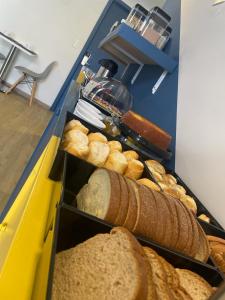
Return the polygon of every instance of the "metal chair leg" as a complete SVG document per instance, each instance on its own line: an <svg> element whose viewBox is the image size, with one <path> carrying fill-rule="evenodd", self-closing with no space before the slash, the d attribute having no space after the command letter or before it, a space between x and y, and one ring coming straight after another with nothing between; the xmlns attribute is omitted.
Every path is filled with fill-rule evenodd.
<svg viewBox="0 0 225 300"><path fill-rule="evenodd" d="M12 86L8 89L6 93L7 95L20 83L25 79L26 75L24 73Z"/></svg>
<svg viewBox="0 0 225 300"><path fill-rule="evenodd" d="M34 81L32 87L31 95L29 103L29 106L31 106L33 100L36 92L37 85L37 81Z"/></svg>

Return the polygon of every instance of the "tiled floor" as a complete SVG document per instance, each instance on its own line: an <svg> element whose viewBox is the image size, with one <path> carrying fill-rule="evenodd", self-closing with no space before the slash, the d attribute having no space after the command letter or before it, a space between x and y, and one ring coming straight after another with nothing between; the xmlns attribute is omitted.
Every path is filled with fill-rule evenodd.
<svg viewBox="0 0 225 300"><path fill-rule="evenodd" d="M33 103L31 107L27 106L29 101L13 93L7 95L0 93L0 212L1 212L9 196L13 190L38 142L50 119L52 113L48 110L36 103Z"/></svg>

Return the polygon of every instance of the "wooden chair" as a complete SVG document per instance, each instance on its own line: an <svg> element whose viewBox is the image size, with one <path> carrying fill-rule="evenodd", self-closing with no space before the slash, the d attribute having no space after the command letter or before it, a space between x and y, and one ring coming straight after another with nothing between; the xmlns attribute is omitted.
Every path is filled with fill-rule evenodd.
<svg viewBox="0 0 225 300"><path fill-rule="evenodd" d="M30 86L31 84L31 94L29 102L29 106L31 106L33 99L34 99L37 86L37 83L42 80L43 80L48 76L56 62L51 62L42 73L36 73L24 67L20 66L16 66L15 68L21 72L22 72L22 76L10 87L6 93L7 94L9 94L17 85L25 83L29 85Z"/></svg>

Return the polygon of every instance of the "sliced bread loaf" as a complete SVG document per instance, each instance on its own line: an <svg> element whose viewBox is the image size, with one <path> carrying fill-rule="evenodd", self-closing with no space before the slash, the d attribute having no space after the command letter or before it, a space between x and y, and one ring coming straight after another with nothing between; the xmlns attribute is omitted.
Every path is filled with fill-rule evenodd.
<svg viewBox="0 0 225 300"><path fill-rule="evenodd" d="M119 210L120 200L120 187L119 180L116 173L105 169L96 169L90 177L87 185L86 185L81 189L76 198L77 200L77 208L87 213L112 223L114 222L117 216Z"/></svg>
<svg viewBox="0 0 225 300"><path fill-rule="evenodd" d="M138 191L138 187L135 182L130 179L126 178L124 178L126 182L128 190L128 193L129 201L127 213L123 226L131 231L132 231L136 222L137 217L138 203L139 199L138 201L139 194Z"/></svg>
<svg viewBox="0 0 225 300"><path fill-rule="evenodd" d="M118 227L113 229L110 234L99 234L79 245L74 248L61 252L56 255L53 281L52 300L97 300L101 299L110 300L147 300L147 286L148 288L147 276L146 259L142 248L136 240L126 229Z"/></svg>
<svg viewBox="0 0 225 300"><path fill-rule="evenodd" d="M119 174L115 174L119 177L118 178L120 186L120 201L119 210L116 218L114 224L120 226L124 224L126 218L129 205L129 199L128 188L125 180L124 177Z"/></svg>
<svg viewBox="0 0 225 300"><path fill-rule="evenodd" d="M206 300L212 295L213 291L212 287L201 277L197 274L185 269L176 269L177 272L179 277L181 287L186 291L186 293L190 295L191 299L196 300Z"/></svg>

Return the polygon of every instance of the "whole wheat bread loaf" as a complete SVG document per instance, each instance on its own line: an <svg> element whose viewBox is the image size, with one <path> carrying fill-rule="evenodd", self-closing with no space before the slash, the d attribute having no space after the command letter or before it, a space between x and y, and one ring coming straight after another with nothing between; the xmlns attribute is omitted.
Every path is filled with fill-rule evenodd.
<svg viewBox="0 0 225 300"><path fill-rule="evenodd" d="M142 248L133 236L124 228L118 227L111 230L110 234L99 234L77 246L68 250L60 252L56 255L53 281L52 300L98 300L102 299L109 300L147 300L147 290L148 286L147 277L146 257Z"/></svg>

